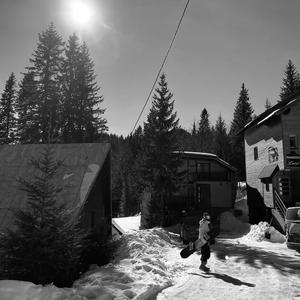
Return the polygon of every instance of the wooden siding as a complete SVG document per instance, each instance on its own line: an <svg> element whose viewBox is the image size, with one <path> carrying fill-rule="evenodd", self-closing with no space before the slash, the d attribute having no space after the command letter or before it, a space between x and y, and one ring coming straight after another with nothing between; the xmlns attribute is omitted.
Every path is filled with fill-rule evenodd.
<svg viewBox="0 0 300 300"><path fill-rule="evenodd" d="M199 158L200 159L190 158L183 158L183 162L179 168L179 171L188 171L187 177L186 180L191 181L197 181L197 167L197 163L206 163L210 165L210 174L202 174L203 176L202 175L203 180L200 179L201 175L200 173L199 176L198 180L201 181L208 180L208 179L212 181L230 181L231 179L230 175L228 175L234 173L233 172L227 168L216 161L212 160Z"/></svg>
<svg viewBox="0 0 300 300"><path fill-rule="evenodd" d="M285 168L290 168L289 164L287 162L286 156L290 154L295 154L299 156L300 154L300 102L298 101L284 112L283 112L281 116L282 120L283 136L283 144L285 156L285 160L284 161ZM297 139L297 148L290 149L289 140L289 136L293 134L296 135Z"/></svg>
<svg viewBox="0 0 300 300"><path fill-rule="evenodd" d="M184 157L182 159L182 163L179 169L182 172L186 172L184 178L179 185L179 189L176 194L177 202L185 201L187 206L195 206L197 201L197 185L202 184L208 184L210 187L210 206L213 208L229 208L233 207L236 187L234 175L234 172L214 159L204 158ZM198 173L196 167L197 163L206 163L210 164L210 175L208 176L193 176Z"/></svg>
<svg viewBox="0 0 300 300"><path fill-rule="evenodd" d="M228 207L232 207L232 197L231 188L232 190L231 182L201 182L201 184L208 184L210 185L211 199L211 207L222 207L220 208Z"/></svg>
<svg viewBox="0 0 300 300"><path fill-rule="evenodd" d="M245 132L245 149L246 171L246 178L247 184L253 188L257 189L262 197L264 194L263 187L261 181L258 177L263 168L268 165L274 164L278 164L279 168L282 169L284 168L284 161L282 137L282 130L280 122L274 124L263 125L257 128L253 127ZM269 160L270 156L270 151L268 150L273 148L277 150L278 155L277 160ZM266 194L265 195L265 203L267 207L273 207L273 198ZM257 147L258 151L258 159L254 161L254 148Z"/></svg>

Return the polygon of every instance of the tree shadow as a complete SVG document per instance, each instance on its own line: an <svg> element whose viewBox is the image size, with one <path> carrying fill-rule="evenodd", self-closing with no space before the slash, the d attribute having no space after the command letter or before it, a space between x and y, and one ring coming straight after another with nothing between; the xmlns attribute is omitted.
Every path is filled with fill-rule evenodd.
<svg viewBox="0 0 300 300"><path fill-rule="evenodd" d="M243 285L250 287L255 287L255 284L250 283L246 282L244 282L238 279L233 277L226 274L222 274L210 272L208 272L207 275L204 275L196 273L188 273L190 274L200 276L204 278L211 278L212 276L216 278L224 281L231 284L240 286Z"/></svg>
<svg viewBox="0 0 300 300"><path fill-rule="evenodd" d="M225 261L225 257L228 256L234 259L235 262L247 264L254 268L261 269L267 266L271 266L279 272L284 275L295 274L299 274L300 270L300 260L298 255L293 256L289 255L279 254L271 250L266 251L263 249L256 247L252 247L242 244L234 244L227 240L219 240L211 247L213 251L218 259Z"/></svg>

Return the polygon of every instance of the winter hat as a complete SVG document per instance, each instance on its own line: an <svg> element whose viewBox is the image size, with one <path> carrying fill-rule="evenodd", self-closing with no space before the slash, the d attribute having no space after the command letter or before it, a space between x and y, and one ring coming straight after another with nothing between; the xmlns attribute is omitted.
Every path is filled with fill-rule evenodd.
<svg viewBox="0 0 300 300"><path fill-rule="evenodd" d="M209 214L210 213L204 212L203 215L203 219L205 219L209 221L211 220L211 218Z"/></svg>

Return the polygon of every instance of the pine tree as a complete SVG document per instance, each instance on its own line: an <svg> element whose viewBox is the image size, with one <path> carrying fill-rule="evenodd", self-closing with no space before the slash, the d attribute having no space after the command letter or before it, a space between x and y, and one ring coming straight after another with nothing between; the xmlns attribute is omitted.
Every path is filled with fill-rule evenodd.
<svg viewBox="0 0 300 300"><path fill-rule="evenodd" d="M208 112L207 112L206 108L204 108L201 113L201 117L200 118L198 131L199 147L198 151L205 152L211 152L212 148L212 129L210 125L209 116Z"/></svg>
<svg viewBox="0 0 300 300"><path fill-rule="evenodd" d="M98 95L100 89L97 85L96 76L94 73L94 64L91 58L86 44L84 43L80 48L78 67L78 82L79 98L76 114L76 142L94 142L100 133L107 131L106 120L103 116L105 109L101 108L101 105L104 100L103 97Z"/></svg>
<svg viewBox="0 0 300 300"><path fill-rule="evenodd" d="M39 34L39 39L37 47L33 54L33 56L30 60L32 66L27 69L34 74L36 84L37 94L36 101L38 105L38 118L35 125L40 130L40 136L36 142L50 142L57 138L60 130L60 121L59 117L61 109L60 105L61 97L61 75L63 59L63 43L62 38L57 32L52 22L47 30Z"/></svg>
<svg viewBox="0 0 300 300"><path fill-rule="evenodd" d="M25 73L23 78L19 86L19 90L16 103L16 110L18 115L17 124L18 141L23 144L32 143L36 143L39 139L39 130L36 125L38 121L38 104L36 100L37 94L37 88L33 72L28 72L30 73Z"/></svg>
<svg viewBox="0 0 300 300"><path fill-rule="evenodd" d="M269 99L267 97L266 99L265 106L265 110L266 110L272 107L272 105Z"/></svg>
<svg viewBox="0 0 300 300"><path fill-rule="evenodd" d="M46 284L53 283L60 286L70 285L78 275L80 258L83 250L83 246L86 235L78 226L78 220L75 216L74 210L66 207L64 203L58 203L58 197L62 188L56 185L54 180L62 163L53 159L53 152L50 147L45 147L39 159L32 159L30 163L35 167L36 172L33 178L29 180L22 178L18 180L21 185L21 189L27 193L27 205L25 209L20 210L15 213L15 229L10 229L0 237L0 242L1 264L0 269L2 278L30 281L37 284Z"/></svg>
<svg viewBox="0 0 300 300"><path fill-rule="evenodd" d="M299 74L295 66L292 62L293 61L289 60L284 73L284 77L282 83L281 91L280 96L281 101L286 100L290 100L300 94L300 79Z"/></svg>
<svg viewBox="0 0 300 300"><path fill-rule="evenodd" d="M15 115L16 89L16 79L14 73L11 74L6 82L4 91L1 96L0 103L0 143L7 144L16 142L16 119Z"/></svg>
<svg viewBox="0 0 300 300"><path fill-rule="evenodd" d="M177 149L177 145L176 130L178 126L179 119L177 117L177 113L173 112L174 106L173 94L168 90L168 86L165 74L161 74L159 82L154 94L153 99L152 106L148 115L147 120L144 124L144 149L145 153L144 162L143 177L151 193L151 200L149 208L150 212L147 226L152 227L156 225L163 225L164 221L166 205L168 199L176 189L175 184L177 176L178 159L171 153Z"/></svg>
<svg viewBox="0 0 300 300"><path fill-rule="evenodd" d="M63 93L62 116L62 138L63 142L67 143L77 141L77 127L78 119L77 112L80 101L80 97L79 84L78 80L79 78L79 62L80 50L79 39L74 33L69 39L65 49L65 58L63 66L63 74L62 78L63 82Z"/></svg>
<svg viewBox="0 0 300 300"><path fill-rule="evenodd" d="M244 139L243 135L238 135L238 133L246 124L252 120L253 112L254 112L248 96L248 91L245 87L244 82L241 89L240 95L237 101L234 112L233 119L231 123L230 133L232 149L231 153L232 155L230 161L237 169L239 173L238 174L240 180L243 181L245 180L245 162L244 143Z"/></svg>
<svg viewBox="0 0 300 300"><path fill-rule="evenodd" d="M200 145L199 147L200 142L198 132L198 128L196 124L196 122L194 119L192 126L191 132L190 135L189 150L192 151L200 151ZM184 147L182 147L186 150L188 148Z"/></svg>
<svg viewBox="0 0 300 300"><path fill-rule="evenodd" d="M226 161L230 160L229 159L230 147L229 138L227 133L226 124L220 113L215 125L214 138L214 153L218 156Z"/></svg>

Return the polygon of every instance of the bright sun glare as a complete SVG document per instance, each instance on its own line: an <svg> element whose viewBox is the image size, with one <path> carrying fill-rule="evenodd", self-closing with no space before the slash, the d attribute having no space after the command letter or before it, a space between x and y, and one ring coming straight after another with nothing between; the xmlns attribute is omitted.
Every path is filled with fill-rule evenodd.
<svg viewBox="0 0 300 300"><path fill-rule="evenodd" d="M82 27L90 25L93 19L93 9L91 5L88 1L80 0L71 0L73 1L69 1L69 14L70 20L74 25L78 25Z"/></svg>

